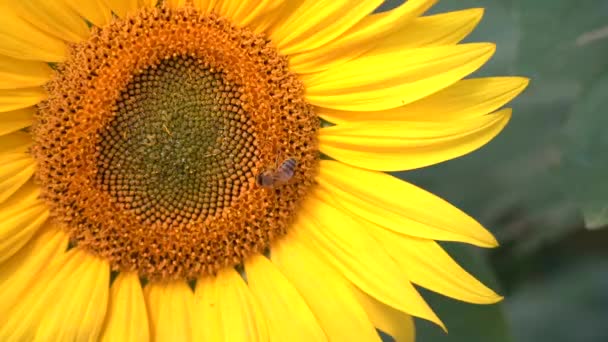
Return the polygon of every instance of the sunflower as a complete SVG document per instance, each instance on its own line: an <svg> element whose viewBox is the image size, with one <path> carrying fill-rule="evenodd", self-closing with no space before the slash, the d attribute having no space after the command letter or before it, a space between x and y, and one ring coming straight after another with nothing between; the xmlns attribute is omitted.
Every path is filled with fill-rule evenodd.
<svg viewBox="0 0 608 342"><path fill-rule="evenodd" d="M384 172L419 168L457 157L481 147L499 133L511 116L510 109L499 109L527 87L527 79L515 77L462 79L483 65L496 50L492 43L457 44L480 22L482 9L423 16L435 0L410 0L388 12L374 13L383 0L270 0L248 1L224 0L165 1L143 0L1 0L0 53L0 325L1 341L136 341L227 340L378 341L378 328L400 341L414 340L413 316L444 325L415 289L414 284L462 301L481 304L495 303L502 298L465 271L434 241L459 241L482 247L496 247L496 239L473 219L440 198Z"/></svg>

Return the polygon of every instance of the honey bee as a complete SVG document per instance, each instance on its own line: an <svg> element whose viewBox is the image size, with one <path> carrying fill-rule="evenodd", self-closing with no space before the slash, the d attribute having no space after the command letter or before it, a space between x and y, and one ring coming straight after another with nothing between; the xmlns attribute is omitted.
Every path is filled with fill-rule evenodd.
<svg viewBox="0 0 608 342"><path fill-rule="evenodd" d="M284 160L280 165L273 170L269 170L262 172L257 176L256 181L257 185L262 187L269 188L273 188L282 185L286 183L293 177L297 163L296 158L289 158Z"/></svg>

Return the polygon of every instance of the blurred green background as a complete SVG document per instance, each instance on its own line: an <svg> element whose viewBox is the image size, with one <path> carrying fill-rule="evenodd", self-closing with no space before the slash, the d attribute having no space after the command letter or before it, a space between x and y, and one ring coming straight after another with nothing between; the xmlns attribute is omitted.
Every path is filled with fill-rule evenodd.
<svg viewBox="0 0 608 342"><path fill-rule="evenodd" d="M602 134L608 123L608 0L443 0L428 13L435 13L475 7L485 8L485 15L480 25L466 41L472 42L489 41L497 43L496 56L474 76L520 75L532 78L529 88L512 104L514 116L507 128L492 142L470 155L434 166L398 175L441 196L478 219L497 236L502 246L494 250L482 250L452 243L444 245L462 265L507 298L500 305L480 306L457 302L429 292L422 292L449 328L448 336L432 324L417 320L418 341L466 342L481 341L585 341L608 341L608 229L601 229L608 224L608 165L608 135ZM388 0L382 9L392 8L404 1Z"/></svg>

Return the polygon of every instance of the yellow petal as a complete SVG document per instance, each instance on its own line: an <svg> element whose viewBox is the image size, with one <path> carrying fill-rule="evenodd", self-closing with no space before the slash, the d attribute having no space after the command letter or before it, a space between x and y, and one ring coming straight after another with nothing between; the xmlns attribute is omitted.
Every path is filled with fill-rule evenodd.
<svg viewBox="0 0 608 342"><path fill-rule="evenodd" d="M65 0L55 0L51 1L45 0L21 0L14 3L15 12L20 16L33 25L57 38L67 41L77 43L87 39L89 35L89 29L85 22L76 12L66 5Z"/></svg>
<svg viewBox="0 0 608 342"><path fill-rule="evenodd" d="M377 45L380 39L392 34L398 34L416 17L432 6L437 0L410 0L392 10L371 15L364 18L343 34L322 47L290 56L290 69L298 73L309 73L322 71L334 67L359 56L373 48Z"/></svg>
<svg viewBox="0 0 608 342"><path fill-rule="evenodd" d="M0 328L0 336L17 341L33 340L40 341L64 341L97 340L103 323L107 305L109 276L109 265L104 261L76 248L60 256L37 274L34 281L30 284L19 300L9 311L8 319Z"/></svg>
<svg viewBox="0 0 608 342"><path fill-rule="evenodd" d="M286 1L282 0L276 8L263 12L251 19L251 21L246 25L251 28L254 32L268 36L274 27L280 26L281 22L291 14L304 0L294 0Z"/></svg>
<svg viewBox="0 0 608 342"><path fill-rule="evenodd" d="M229 283L232 275L222 271L215 278L207 277L198 280L196 285L194 307L193 312L193 322L195 330L195 340L200 341L224 341L224 328L221 316L221 303L220 296L227 291L232 290L234 286L228 289L226 285L220 288L220 282L219 277L223 283ZM243 321L247 322L254 319L251 310L247 310L243 310L247 316ZM239 288L244 285L239 283L235 286ZM238 311L241 316L243 311ZM232 273L232 270L227 271ZM249 309L249 307L244 308Z"/></svg>
<svg viewBox="0 0 608 342"><path fill-rule="evenodd" d="M208 13L212 12L218 0L193 0L193 4L195 8L197 8L200 12L204 13Z"/></svg>
<svg viewBox="0 0 608 342"><path fill-rule="evenodd" d="M458 43L470 33L480 21L483 15L483 9L478 8L451 12L418 18L412 21L402 29L378 40L378 44L374 48L370 50L369 54L374 54L428 46L450 45Z"/></svg>
<svg viewBox="0 0 608 342"><path fill-rule="evenodd" d="M269 337L265 319L258 303L239 274L231 267L220 271L216 277L204 277L198 280L195 295L195 313L194 320L197 331L197 340L208 341L268 341Z"/></svg>
<svg viewBox="0 0 608 342"><path fill-rule="evenodd" d="M0 204L0 208L8 213L13 213L36 205L42 203L42 201L39 197L40 193L40 187L32 180L27 182L22 186L13 194Z"/></svg>
<svg viewBox="0 0 608 342"><path fill-rule="evenodd" d="M291 232L271 249L271 258L273 262L297 289L317 318L327 337L331 341L380 341L379 337L373 325L353 293L353 286L337 272L320 259L313 251L302 245Z"/></svg>
<svg viewBox="0 0 608 342"><path fill-rule="evenodd" d="M462 301L479 304L489 304L499 302L502 298L475 278L456 263L437 243L431 240L410 237L393 232L371 224L369 230L399 265L411 281L421 286L436 292Z"/></svg>
<svg viewBox="0 0 608 342"><path fill-rule="evenodd" d="M140 0L140 4L143 6L148 7L156 7L159 3L159 1L157 0Z"/></svg>
<svg viewBox="0 0 608 342"><path fill-rule="evenodd" d="M0 154L0 205L5 201L27 182L32 176L35 171L35 160L27 154L17 153L13 153L9 154Z"/></svg>
<svg viewBox="0 0 608 342"><path fill-rule="evenodd" d="M188 0L166 0L165 3L169 6L174 8L181 7L185 6L187 1Z"/></svg>
<svg viewBox="0 0 608 342"><path fill-rule="evenodd" d="M137 10L142 7L152 7L152 2L154 1L148 0L105 0L107 6L118 16L122 18L126 17L130 13Z"/></svg>
<svg viewBox="0 0 608 342"><path fill-rule="evenodd" d="M324 119L331 122L338 123L365 121L442 121L474 118L491 112L501 107L522 92L527 86L529 82L528 78L514 77L495 77L493 78L479 78L462 80L445 89L407 105L382 111L343 111L324 108L317 108L317 114Z"/></svg>
<svg viewBox="0 0 608 342"><path fill-rule="evenodd" d="M107 24L112 20L112 15L110 7L106 4L104 0L88 0L84 1L80 0L64 0L66 4L84 18L93 24L99 27L105 26Z"/></svg>
<svg viewBox="0 0 608 342"><path fill-rule="evenodd" d="M419 2L418 6L412 6L413 12L409 12L400 18L399 26L389 28L385 31L371 32L358 27L362 24L366 29L369 24L365 19L339 38L317 49L290 56L290 69L298 73L310 73L322 71L358 57L364 54L379 54L394 51L402 51L408 49L424 47L456 44L469 34L478 23L483 15L483 9L472 9L446 13L412 19L411 14L416 14L426 7L419 7L426 4ZM357 34L357 30L362 30L369 34L365 35Z"/></svg>
<svg viewBox="0 0 608 342"><path fill-rule="evenodd" d="M317 320L301 296L294 287L276 267L265 256L254 256L246 264L247 281L253 295L257 300L268 324L269 335L273 341L323 341L327 339ZM285 320L287 316L295 319Z"/></svg>
<svg viewBox="0 0 608 342"><path fill-rule="evenodd" d="M384 173L359 169L334 161L322 160L317 181L335 200L339 205L348 210L352 214L401 234L437 240L460 241L483 247L496 247L497 243L495 238L475 220L446 201L414 185Z"/></svg>
<svg viewBox="0 0 608 342"><path fill-rule="evenodd" d="M398 266L361 224L339 209L319 198L318 190L310 194L310 199L304 203L298 227L294 230L299 241L316 251L329 263L342 273L349 280L360 289L382 302L406 313L432 321L444 328L443 324L405 276Z"/></svg>
<svg viewBox="0 0 608 342"><path fill-rule="evenodd" d="M136 342L149 340L149 332L146 308L141 284L137 274L133 272L127 273L120 273L114 281L111 287L108 310L104 327L102 331L101 341L106 342L120 341L123 342Z"/></svg>
<svg viewBox="0 0 608 342"><path fill-rule="evenodd" d="M247 0L236 1L230 0L215 0L214 11L220 15L225 18L230 18L232 22L234 14L235 14L239 7L252 7L252 5L255 5L255 1Z"/></svg>
<svg viewBox="0 0 608 342"><path fill-rule="evenodd" d="M386 333L392 336L395 342L415 342L415 328L413 318L409 315L403 312L397 310L378 301L372 297L355 287L354 292L359 302L363 307L375 326Z"/></svg>
<svg viewBox="0 0 608 342"><path fill-rule="evenodd" d="M35 236L30 242L9 259L0 264L0 317L9 317L11 308L23 298L26 297L32 282L36 282L41 272L50 267L56 260L63 260L59 257L64 254L68 243L68 235L61 230L49 223L47 223ZM6 322L0 321L0 340L5 341L10 341L7 334L12 332L4 330Z"/></svg>
<svg viewBox="0 0 608 342"><path fill-rule="evenodd" d="M46 221L49 215L49 211L44 203L40 203L21 210L9 210L5 209L5 205L0 205L0 263L6 260L12 256L28 242L31 238Z"/></svg>
<svg viewBox="0 0 608 342"><path fill-rule="evenodd" d="M35 112L35 107L30 107L26 108L8 112L0 113L0 135L3 135L11 133L32 125L33 121L33 116Z"/></svg>
<svg viewBox="0 0 608 342"><path fill-rule="evenodd" d="M284 55L315 49L338 37L374 11L384 1L380 0L371 0L354 2L349 0L306 0L301 3L299 7L289 14L278 27L274 29L270 36L273 42Z"/></svg>
<svg viewBox="0 0 608 342"><path fill-rule="evenodd" d="M53 72L47 63L35 61L28 61L0 55L0 89L14 89L38 86L45 84L50 79Z"/></svg>
<svg viewBox="0 0 608 342"><path fill-rule="evenodd" d="M341 65L316 74L302 75L302 79L306 87L306 98L310 103L318 106L342 110L363 111L375 111L399 107L430 95L449 86L481 67L494 53L495 45L486 43L473 43L451 46L429 47L382 53L377 55L369 53Z"/></svg>
<svg viewBox="0 0 608 342"><path fill-rule="evenodd" d="M36 87L37 88L10 89L0 90L0 112L6 112L18 109L29 107L34 105L46 98L46 92L42 88Z"/></svg>
<svg viewBox="0 0 608 342"><path fill-rule="evenodd" d="M11 153L24 152L31 146L33 142L30 134L25 132L20 131L5 135L0 135L0 155L7 153Z"/></svg>
<svg viewBox="0 0 608 342"><path fill-rule="evenodd" d="M38 303L45 302L40 308L44 312L35 338L42 341L61 340L97 340L103 324L107 306L109 277L109 266L106 261L75 248L66 253L65 262L57 269L56 273L51 273L49 277L49 283L45 283L44 278L40 279L44 293L49 295L43 301L39 299Z"/></svg>
<svg viewBox="0 0 608 342"><path fill-rule="evenodd" d="M0 55L5 55L16 58L30 60L35 60L51 62L60 62L66 59L67 52L67 47L63 41L48 34L37 28L18 15L15 11L13 1L5 0L0 0L0 32Z"/></svg>
<svg viewBox="0 0 608 342"><path fill-rule="evenodd" d="M150 330L151 340L156 341L192 341L195 327L193 326L192 305L194 297L192 291L184 281L176 281L168 283L149 283L144 289L144 295L147 307L148 319Z"/></svg>
<svg viewBox="0 0 608 342"><path fill-rule="evenodd" d="M511 109L505 109L495 113L468 119L440 122L369 121L365 122L346 123L321 129L319 137L319 147L322 152L335 159L354 166L371 170L392 171L409 170L428 166L464 155L477 149L489 142L505 127L511 116Z"/></svg>
<svg viewBox="0 0 608 342"><path fill-rule="evenodd" d="M236 10L234 14L230 17L232 21L242 26L246 26L277 9L284 1L282 0L250 0L245 2L241 2L241 4Z"/></svg>

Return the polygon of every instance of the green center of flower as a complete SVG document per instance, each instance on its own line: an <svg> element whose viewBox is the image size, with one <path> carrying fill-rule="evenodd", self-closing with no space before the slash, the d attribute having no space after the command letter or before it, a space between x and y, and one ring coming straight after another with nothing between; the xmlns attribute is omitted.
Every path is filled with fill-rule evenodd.
<svg viewBox="0 0 608 342"><path fill-rule="evenodd" d="M115 106L115 114L111 122L102 129L98 159L98 179L116 201L139 216L147 223L170 223L174 221L186 222L199 215L212 215L223 208L229 206L248 185L248 180L255 171L251 169L258 159L258 151L254 144L254 125L241 109L239 87L224 81L221 73L191 57L178 56L167 59L136 74L123 91Z"/></svg>
<svg viewBox="0 0 608 342"><path fill-rule="evenodd" d="M214 15L205 16L191 8L179 9L155 8L142 10L132 17L116 20L106 27L94 30L87 41L74 45L66 62L61 64L53 80L47 85L48 99L40 105L33 131L35 142L32 152L38 162L37 178L55 221L68 231L74 244L108 260L115 271L135 271L149 279L193 279L242 263L250 255L263 252L278 237L286 233L303 198L313 184L318 162L317 139L318 119L303 97L303 85L289 69L287 60L279 55L268 39L249 30L232 26L230 22Z"/></svg>

